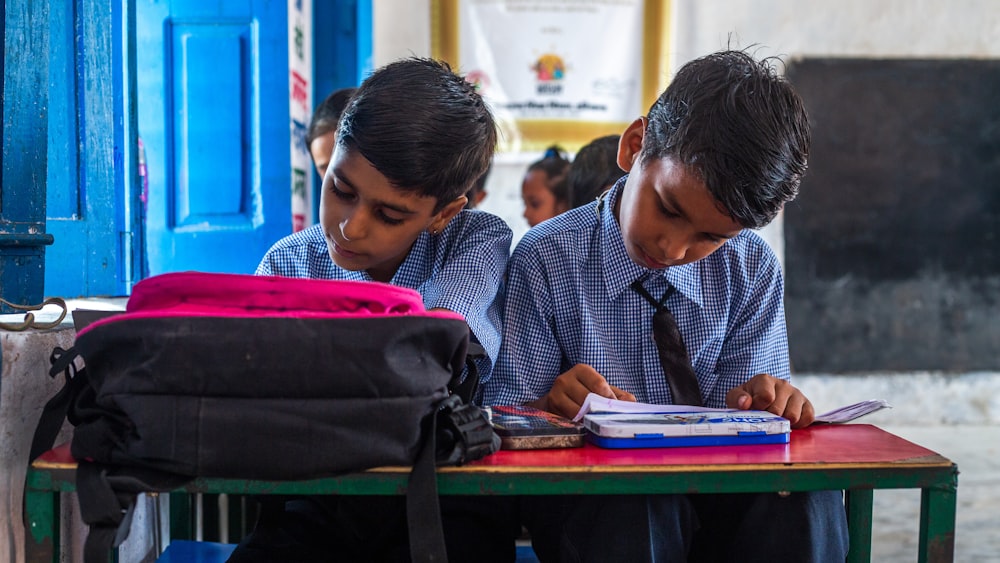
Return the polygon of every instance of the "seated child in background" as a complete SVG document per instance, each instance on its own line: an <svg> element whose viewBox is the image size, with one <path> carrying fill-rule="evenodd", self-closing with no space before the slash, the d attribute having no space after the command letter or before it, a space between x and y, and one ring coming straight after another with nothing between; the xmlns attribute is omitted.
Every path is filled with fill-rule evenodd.
<svg viewBox="0 0 1000 563"><path fill-rule="evenodd" d="M815 415L808 399L791 384L780 265L770 247L752 230L767 225L796 194L806 169L810 140L809 124L801 98L766 60L758 62L742 51L723 51L685 64L645 117L637 118L624 132L617 152L617 164L628 173L593 207L576 208L530 231L521 239L509 261L502 350L486 392L485 404L526 404L572 418L588 393L658 404L674 402L652 335L652 317L657 307L632 286L636 282L674 314L705 406L766 410L788 418L795 429L808 425ZM522 497L520 511L540 558L596 561L770 561L823 562L844 561L847 551L846 517L841 490L786 494L586 495L575 497Z"/></svg>
<svg viewBox="0 0 1000 563"><path fill-rule="evenodd" d="M340 118L356 88L341 88L328 95L314 111L306 134L306 144L309 149L315 167L320 178L324 176L336 142L336 133Z"/></svg>
<svg viewBox="0 0 1000 563"><path fill-rule="evenodd" d="M625 172L618 166L617 157L620 135L609 135L594 139L588 144L581 148L574 158L567 177L570 209L593 202L600 195L612 186Z"/></svg>
<svg viewBox="0 0 1000 563"><path fill-rule="evenodd" d="M466 204L466 209L474 209L478 207L488 194L485 190L485 186L492 168L492 162L486 172L479 177L473 184L466 194L468 200Z"/></svg>
<svg viewBox="0 0 1000 563"><path fill-rule="evenodd" d="M525 208L523 215L530 227L532 227L569 209L566 177L570 167L570 162L558 146L553 145L548 148L541 159L533 163L529 166L523 179L521 193Z"/></svg>
<svg viewBox="0 0 1000 563"><path fill-rule="evenodd" d="M463 315L471 328L471 337L483 345L490 357L477 363L482 380L487 380L498 353L504 272L512 238L511 229L499 218L483 212L464 210L468 188L488 169L498 138L493 117L474 87L441 62L414 58L395 62L375 71L357 90L343 114L332 158L323 180L320 223L278 241L261 260L256 274L326 279L386 282L420 291L426 309L446 309ZM347 561L408 559L404 497L356 497L343 496L289 500L282 511L268 513L234 553L230 561L328 561L333 553ZM447 527L448 509L442 502Z"/></svg>

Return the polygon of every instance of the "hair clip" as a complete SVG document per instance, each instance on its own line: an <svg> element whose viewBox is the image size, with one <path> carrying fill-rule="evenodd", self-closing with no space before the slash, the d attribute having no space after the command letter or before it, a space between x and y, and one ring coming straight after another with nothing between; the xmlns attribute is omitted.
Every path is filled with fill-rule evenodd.
<svg viewBox="0 0 1000 563"><path fill-rule="evenodd" d="M562 158L562 157L559 151L556 147L549 147L545 152L543 156L544 159L555 158Z"/></svg>

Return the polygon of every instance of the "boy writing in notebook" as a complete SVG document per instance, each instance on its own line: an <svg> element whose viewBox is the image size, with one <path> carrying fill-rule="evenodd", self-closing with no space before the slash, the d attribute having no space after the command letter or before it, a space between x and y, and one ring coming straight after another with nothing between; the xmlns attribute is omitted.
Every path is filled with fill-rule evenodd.
<svg viewBox="0 0 1000 563"><path fill-rule="evenodd" d="M628 173L599 201L571 211L526 233L509 261L503 343L497 365L486 391L486 404L527 404L572 418L589 393L635 401L765 410L787 417L796 429L810 424L815 413L808 399L791 384L783 306L783 284L779 263L767 244L751 230L768 224L796 194L807 165L810 129L801 99L766 61L757 61L742 51L724 51L687 63L648 112L625 129L618 148L618 165ZM846 519L840 491L814 493L725 495L628 495L522 499L521 517L542 560L703 561L844 561L847 546ZM653 342L672 330L673 342ZM673 317L664 329L664 310Z"/></svg>
<svg viewBox="0 0 1000 563"><path fill-rule="evenodd" d="M494 119L474 87L438 61L413 58L392 63L375 71L355 92L341 118L333 152L323 180L320 215L321 223L281 239L266 253L256 272L262 275L382 282L418 290L427 309L446 309L463 315L470 327L472 339L482 344L489 357L476 361L480 377L488 378L499 348L502 281L513 233L501 219L486 213L465 209L467 189L488 169L498 139ZM334 554L342 560L408 560L408 554L403 497L348 497L298 498L288 502L283 511L265 513L251 537L241 544L230 561L330 561Z"/></svg>

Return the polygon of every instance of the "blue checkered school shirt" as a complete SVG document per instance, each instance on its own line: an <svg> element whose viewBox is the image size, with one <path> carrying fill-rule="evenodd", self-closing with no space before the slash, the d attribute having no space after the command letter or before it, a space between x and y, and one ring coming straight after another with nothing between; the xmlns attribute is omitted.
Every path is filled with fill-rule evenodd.
<svg viewBox="0 0 1000 563"><path fill-rule="evenodd" d="M501 314L503 295L503 276L510 250L512 231L502 219L482 211L463 210L451 220L442 232L433 236L424 231L419 235L409 253L391 280L390 284L416 290L422 295L425 308L443 308L463 315L476 338L488 352L490 362L477 362L481 383L489 379L492 365L496 361L500 346ZM330 257L321 225L315 225L280 240L266 253L256 270L256 274L319 279L373 281L367 271L350 271L338 267Z"/></svg>
<svg viewBox="0 0 1000 563"><path fill-rule="evenodd" d="M754 232L745 230L707 257L695 263L656 271L637 265L627 256L620 229L611 212L624 186L625 177L609 193L603 206L595 202L568 212L531 229L518 244L509 263L503 341L494 374L485 389L484 404L523 404L547 393L556 377L578 363L591 365L613 385L633 393L640 402L667 404L673 402L652 338L653 306L629 286L634 280L643 278L645 287L658 300L669 283L678 288L666 304L676 318L691 359L706 406L724 407L726 392L762 372L787 380L790 376L783 302L783 283L779 263L768 245Z"/></svg>

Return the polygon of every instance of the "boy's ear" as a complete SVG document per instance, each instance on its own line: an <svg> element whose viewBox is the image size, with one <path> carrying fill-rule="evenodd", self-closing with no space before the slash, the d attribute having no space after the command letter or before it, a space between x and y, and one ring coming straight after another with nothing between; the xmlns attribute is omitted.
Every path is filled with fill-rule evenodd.
<svg viewBox="0 0 1000 563"><path fill-rule="evenodd" d="M631 123L622 135L619 144L617 159L618 166L625 172L629 172L639 156L641 150L647 124L647 119L641 116Z"/></svg>
<svg viewBox="0 0 1000 563"><path fill-rule="evenodd" d="M447 225L454 216L464 209L468 199L465 195L461 195L449 203L437 213L436 217L428 227L428 231L432 234L440 233Z"/></svg>

